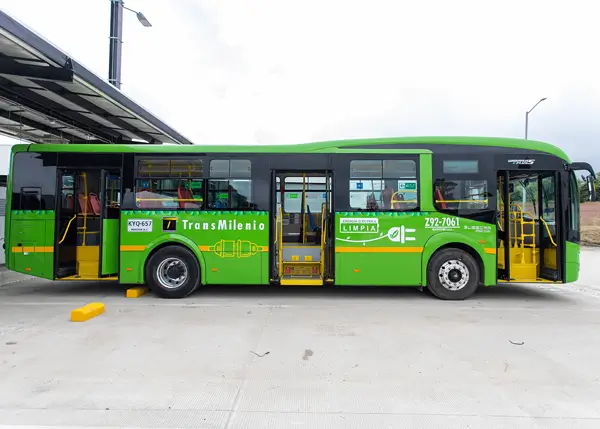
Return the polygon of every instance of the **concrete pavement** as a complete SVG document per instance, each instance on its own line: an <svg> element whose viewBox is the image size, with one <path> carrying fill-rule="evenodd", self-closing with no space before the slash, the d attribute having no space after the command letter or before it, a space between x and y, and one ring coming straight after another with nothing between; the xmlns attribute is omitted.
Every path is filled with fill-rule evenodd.
<svg viewBox="0 0 600 429"><path fill-rule="evenodd" d="M181 301L160 300L150 295L137 299L124 299L125 287L113 284L53 283L36 279L0 286L0 425L47 427L324 428L598 428L600 422L600 249L586 249L582 254L583 271L579 282L573 285L505 286L485 289L465 302L443 302L415 289L287 289L260 287L208 287ZM84 323L69 323L69 311L76 307L95 300L106 304L106 313Z"/></svg>

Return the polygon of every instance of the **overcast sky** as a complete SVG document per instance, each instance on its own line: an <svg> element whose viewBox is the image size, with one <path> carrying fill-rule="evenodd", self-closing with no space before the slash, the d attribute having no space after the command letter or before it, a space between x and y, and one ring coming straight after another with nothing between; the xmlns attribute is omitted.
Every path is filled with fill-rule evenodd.
<svg viewBox="0 0 600 429"><path fill-rule="evenodd" d="M126 6L143 12L154 27L143 28L132 12L124 14L123 91L197 144L270 144L346 138L416 135L470 135L523 137L525 114L541 97L548 97L530 116L529 137L562 146L573 160L587 160L600 170L600 62L598 52L600 28L594 0L564 2L545 0L451 0L371 1L333 0L273 1L251 0L126 0ZM101 76L107 77L110 0L0 0L2 8Z"/></svg>

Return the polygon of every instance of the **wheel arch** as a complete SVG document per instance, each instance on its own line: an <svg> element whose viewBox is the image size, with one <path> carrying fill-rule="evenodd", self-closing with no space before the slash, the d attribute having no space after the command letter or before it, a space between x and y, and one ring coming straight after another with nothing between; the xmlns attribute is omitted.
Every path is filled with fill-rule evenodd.
<svg viewBox="0 0 600 429"><path fill-rule="evenodd" d="M494 254L488 254L482 244L471 238L462 234L454 233L440 233L431 237L425 244L422 256L422 285L427 287L427 271L429 267L429 263L434 254L441 250L451 248L456 248L464 251L470 254L475 260L480 271L480 284L486 285L490 283L489 266L491 262L491 255L494 260L493 269L494 271L493 276L495 281L495 247ZM488 267L486 271L486 263Z"/></svg>
<svg viewBox="0 0 600 429"><path fill-rule="evenodd" d="M148 244L145 253L143 261L139 268L139 278L143 279L146 282L145 274L147 265L150 259L156 252L165 247L174 245L182 247L192 252L198 262L200 269L200 278L201 284L206 284L206 277L205 262L202 253L196 244L188 238L176 235L170 235L166 237L162 237Z"/></svg>

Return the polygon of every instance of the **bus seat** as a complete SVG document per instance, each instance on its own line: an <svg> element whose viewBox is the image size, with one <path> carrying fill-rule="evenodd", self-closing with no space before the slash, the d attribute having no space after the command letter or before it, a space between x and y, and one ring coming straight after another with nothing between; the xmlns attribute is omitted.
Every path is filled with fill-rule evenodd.
<svg viewBox="0 0 600 429"><path fill-rule="evenodd" d="M196 208L196 209L201 207L201 200L196 201L196 199L193 194L193 193L190 189L186 189L179 187L178 190L179 208Z"/></svg>
<svg viewBox="0 0 600 429"><path fill-rule="evenodd" d="M99 216L100 214L101 209L101 205L97 195L94 193L90 193L88 197L89 202L93 213Z"/></svg>
<svg viewBox="0 0 600 429"><path fill-rule="evenodd" d="M320 226L317 226L315 222L314 216L312 214L310 210L310 208L307 204L307 212L309 220L310 227L313 232L320 232Z"/></svg>
<svg viewBox="0 0 600 429"><path fill-rule="evenodd" d="M74 200L73 198L73 194L69 193L67 195L66 193L64 200L63 199L63 204L65 208L72 209L73 207Z"/></svg>
<svg viewBox="0 0 600 429"><path fill-rule="evenodd" d="M80 209L80 213L83 214L93 213L93 211L91 208L90 203L88 198L87 205L86 202L85 195L81 192L78 196L79 207Z"/></svg>
<svg viewBox="0 0 600 429"><path fill-rule="evenodd" d="M182 200L187 199L185 195L184 190L180 187L179 186L177 190L178 196L178 202L179 208L185 208L185 201Z"/></svg>
<svg viewBox="0 0 600 429"><path fill-rule="evenodd" d="M439 204L439 208L444 209L448 208L447 207L446 204L444 200L445 199L443 195L439 186L436 186L435 193L435 200L440 201L436 204Z"/></svg>

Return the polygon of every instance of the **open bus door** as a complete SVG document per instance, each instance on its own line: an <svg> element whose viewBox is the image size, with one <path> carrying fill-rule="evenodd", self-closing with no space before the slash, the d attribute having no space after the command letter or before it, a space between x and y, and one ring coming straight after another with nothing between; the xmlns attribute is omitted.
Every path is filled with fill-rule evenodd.
<svg viewBox="0 0 600 429"><path fill-rule="evenodd" d="M330 281L333 273L331 264L332 258L332 235L331 198L333 175L329 170L315 171L272 170L271 175L272 220L274 225L272 232L275 237L271 252L272 279L277 279L278 283L285 286L323 286L326 281Z"/></svg>
<svg viewBox="0 0 600 429"><path fill-rule="evenodd" d="M566 227L561 224L560 171L500 171L497 177L498 189L497 240L498 244L498 281L535 283L548 281L555 282L562 280L562 263L564 251L564 235L560 232Z"/></svg>
<svg viewBox="0 0 600 429"><path fill-rule="evenodd" d="M60 191L57 200L55 255L55 278L60 279L79 280L110 279L118 273L119 248L119 230L121 187L120 170L98 169L74 170L58 170L58 182Z"/></svg>
<svg viewBox="0 0 600 429"><path fill-rule="evenodd" d="M575 162L570 164L570 168L573 172L576 171L586 171L589 173L586 177L582 175L582 179L586 183L588 190L589 194L588 201L596 201L597 197L595 185L595 181L596 177L595 172L589 163L581 162Z"/></svg>
<svg viewBox="0 0 600 429"><path fill-rule="evenodd" d="M58 170L57 189L61 190L57 194L57 199L55 235L55 278L64 278L77 274L76 256L78 235L77 222L77 216L78 204L76 200L76 190L78 179L76 172L65 170Z"/></svg>

